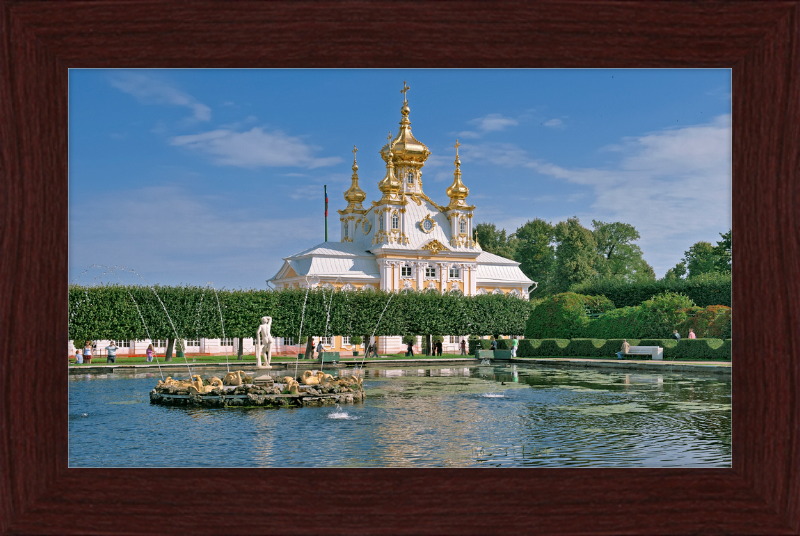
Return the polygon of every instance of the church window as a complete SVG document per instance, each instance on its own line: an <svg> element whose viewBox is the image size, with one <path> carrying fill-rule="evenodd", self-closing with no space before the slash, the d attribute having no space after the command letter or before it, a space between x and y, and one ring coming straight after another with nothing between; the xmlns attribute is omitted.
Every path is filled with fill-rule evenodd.
<svg viewBox="0 0 800 536"><path fill-rule="evenodd" d="M344 236L346 239L349 235L349 226L347 222L345 222L344 229Z"/></svg>
<svg viewBox="0 0 800 536"><path fill-rule="evenodd" d="M460 218L460 233L462 234L466 234L466 220L462 218L461 220Z"/></svg>
<svg viewBox="0 0 800 536"><path fill-rule="evenodd" d="M384 229L384 220L382 215L380 215L379 218L379 230L383 231Z"/></svg>
<svg viewBox="0 0 800 536"><path fill-rule="evenodd" d="M411 266L407 265L403 265L402 267L401 265L401 276L404 277L411 277L412 273Z"/></svg>
<svg viewBox="0 0 800 536"><path fill-rule="evenodd" d="M393 214L392 215L392 229L396 229L395 230L399 228L399 219L397 214L395 213Z"/></svg>
<svg viewBox="0 0 800 536"><path fill-rule="evenodd" d="M459 278L460 276L460 269L457 267L451 267L449 270L449 277L452 278Z"/></svg>
<svg viewBox="0 0 800 536"><path fill-rule="evenodd" d="M427 266L425 269L425 277L430 277L435 278L436 276L436 267L434 266Z"/></svg>
<svg viewBox="0 0 800 536"><path fill-rule="evenodd" d="M414 176L413 171L407 171L407 183L409 187L413 187L414 185Z"/></svg>
<svg viewBox="0 0 800 536"><path fill-rule="evenodd" d="M432 230L433 226L433 224L431 220L429 219L427 219L423 221L423 227L425 231L429 231Z"/></svg>

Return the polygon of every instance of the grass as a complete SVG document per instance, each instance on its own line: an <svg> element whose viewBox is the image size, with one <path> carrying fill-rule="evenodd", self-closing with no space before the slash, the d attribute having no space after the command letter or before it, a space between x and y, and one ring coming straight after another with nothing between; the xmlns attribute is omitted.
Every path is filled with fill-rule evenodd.
<svg viewBox="0 0 800 536"><path fill-rule="evenodd" d="M367 362L379 361L387 358L407 360L422 359L449 359L466 357L455 354L444 354L440 356L427 356L418 354L407 357L403 354L384 354L377 358L371 357L366 359ZM225 356L216 356L201 355L195 356L190 354L185 357L192 364L202 363L225 364L226 360ZM145 356L117 356L115 365L135 365L146 364L156 366L156 361L147 362ZM240 362L236 354L232 354L228 356L228 363L256 363L255 355L243 355ZM108 364L105 356L94 356L92 363L85 363L77 365L72 357L69 364L76 366L94 366ZM291 356L272 356L272 362L283 363L295 363L296 357ZM348 362L360 362L364 360L363 355L357 356L342 356L339 361ZM173 356L170 364L185 364L184 358ZM158 363L165 364L164 356L158 356ZM311 361L300 359L300 363ZM467 358L475 358L468 355ZM316 357L312 360L317 361Z"/></svg>

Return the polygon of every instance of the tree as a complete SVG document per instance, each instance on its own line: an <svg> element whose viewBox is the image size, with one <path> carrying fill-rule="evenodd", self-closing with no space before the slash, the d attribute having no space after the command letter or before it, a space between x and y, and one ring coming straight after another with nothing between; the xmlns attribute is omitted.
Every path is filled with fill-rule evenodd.
<svg viewBox="0 0 800 536"><path fill-rule="evenodd" d="M714 251L714 247L708 242L700 241L691 246L689 250L684 253L684 258L688 271L688 278L692 278L702 274L715 271L715 267L718 257Z"/></svg>
<svg viewBox="0 0 800 536"><path fill-rule="evenodd" d="M516 240L512 236L507 236L505 229L497 230L495 224L489 223L479 223L475 228L473 232L473 239L477 240L483 250L508 259L514 259L514 252L516 248Z"/></svg>
<svg viewBox="0 0 800 536"><path fill-rule="evenodd" d="M673 280L683 279L683 277L687 272L686 265L684 261L680 261L676 266L668 270L664 276L664 280Z"/></svg>
<svg viewBox="0 0 800 536"><path fill-rule="evenodd" d="M582 283L596 276L597 272L594 266L597 259L596 248L597 244L592 231L582 226L576 216L564 222L559 222L554 229L555 239L557 243L555 267L551 287L551 292L566 292L571 285Z"/></svg>
<svg viewBox="0 0 800 536"><path fill-rule="evenodd" d="M592 220L594 238L597 243L596 250L599 257L595 267L600 277L605 278L618 278L628 282L650 280L655 280L655 273L651 266L643 259L642 252L639 246L632 242L640 238L640 234L632 225L620 222L607 223L602 221Z"/></svg>
<svg viewBox="0 0 800 536"><path fill-rule="evenodd" d="M513 236L516 241L516 249L513 259L520 263L520 268L526 276L539 284L532 295L540 296L547 293L548 284L555 262L555 229L552 224L538 218L527 222L516 230Z"/></svg>
<svg viewBox="0 0 800 536"><path fill-rule="evenodd" d="M719 257L715 263L715 269L722 273L731 273L732 245L732 237L731 239L732 230L730 230L726 233L720 233L721 239L714 248L714 254Z"/></svg>

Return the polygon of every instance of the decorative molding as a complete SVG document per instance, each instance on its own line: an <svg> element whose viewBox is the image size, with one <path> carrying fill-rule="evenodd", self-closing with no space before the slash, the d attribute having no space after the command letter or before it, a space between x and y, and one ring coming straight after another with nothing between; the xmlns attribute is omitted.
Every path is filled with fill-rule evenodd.
<svg viewBox="0 0 800 536"><path fill-rule="evenodd" d="M421 249L430 251L434 255L438 254L441 250L446 250L446 247L442 243L435 239L427 244L421 247Z"/></svg>
<svg viewBox="0 0 800 536"><path fill-rule="evenodd" d="M436 221L432 218L430 214L428 214L417 223L421 231L427 234L429 234L436 229ZM430 229L425 229L425 222L428 221L432 224L431 225Z"/></svg>

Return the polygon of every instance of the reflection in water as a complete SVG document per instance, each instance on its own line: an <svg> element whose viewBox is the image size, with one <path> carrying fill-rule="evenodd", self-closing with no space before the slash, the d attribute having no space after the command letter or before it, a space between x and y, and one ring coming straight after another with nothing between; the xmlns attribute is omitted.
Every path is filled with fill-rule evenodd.
<svg viewBox="0 0 800 536"><path fill-rule="evenodd" d="M430 369L369 369L365 371L366 402L335 409L328 407L269 409L265 408L191 409L149 405L148 394L156 379L148 374L79 375L70 377L69 462L71 467L189 466L332 467L538 467L542 466L625 467L731 467L731 382L727 379L701 374L627 374L590 370L519 366ZM347 368L327 371L333 374L352 374Z"/></svg>

